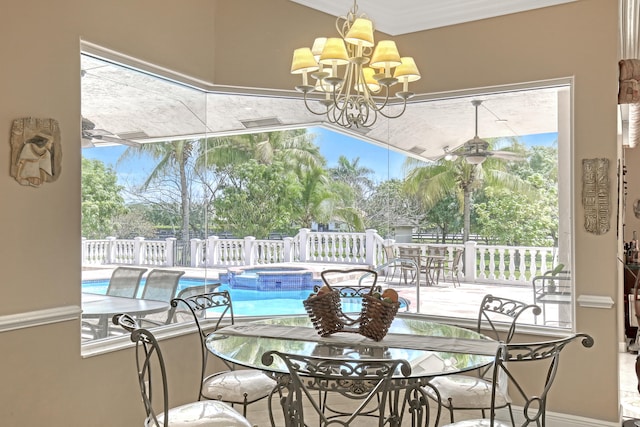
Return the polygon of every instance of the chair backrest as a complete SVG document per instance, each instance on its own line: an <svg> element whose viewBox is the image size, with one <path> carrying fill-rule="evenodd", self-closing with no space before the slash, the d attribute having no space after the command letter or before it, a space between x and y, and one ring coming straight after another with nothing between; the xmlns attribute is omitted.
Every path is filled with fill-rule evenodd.
<svg viewBox="0 0 640 427"><path fill-rule="evenodd" d="M464 249L457 248L453 250L453 254L452 263L451 265L453 269L455 269L459 268L461 259L464 253Z"/></svg>
<svg viewBox="0 0 640 427"><path fill-rule="evenodd" d="M290 381L281 383L287 390L286 397L282 397L287 426L304 426L313 424L310 417L304 415L304 409L309 409L309 405L315 410L320 426L333 425L348 425L365 410L370 410L375 398L379 397L377 409L384 414L393 375L408 377L411 373L410 365L406 360L380 359L356 359L306 356L275 351L267 351L262 356L262 363L266 366L277 364L289 373ZM351 415L345 414L347 419L338 421L329 418L323 409L322 396L326 392L339 393L345 397L362 401ZM379 426L383 425L385 421L384 416L379 416Z"/></svg>
<svg viewBox="0 0 640 427"><path fill-rule="evenodd" d="M385 256L385 262L387 263L396 258L394 246L388 245L384 245L383 248Z"/></svg>
<svg viewBox="0 0 640 427"><path fill-rule="evenodd" d="M211 283L202 285L190 286L179 291L175 299L185 299L191 296L204 294L211 292L215 292L222 283ZM172 305L170 309L170 317L172 322L192 321L193 317L193 314L186 306L178 307Z"/></svg>
<svg viewBox="0 0 640 427"><path fill-rule="evenodd" d="M446 253L446 248L444 247L428 245L427 248L427 254L433 256L444 256Z"/></svg>
<svg viewBox="0 0 640 427"><path fill-rule="evenodd" d="M592 347L594 343L593 338L587 334L577 333L561 339L530 343L504 343L499 346L496 356L495 368L493 372L493 382L497 382L500 375L506 376L509 380L511 395L519 397L515 400L522 409L523 422L522 426L534 425L539 426L545 426L546 407L548 393L555 379L558 370L560 353L571 342L579 340L584 347ZM490 418L493 424L495 417L495 411L496 387L492 387L492 401ZM539 380L534 384L530 381L532 370L543 370L536 376ZM521 376L522 375L527 377L526 386ZM529 364L525 370L524 364Z"/></svg>
<svg viewBox="0 0 640 427"><path fill-rule="evenodd" d="M549 271L539 276L535 276L532 280L534 291L534 298L542 296L546 294L561 294L570 295L572 287L571 282L571 273L567 270L561 270L559 271Z"/></svg>
<svg viewBox="0 0 640 427"><path fill-rule="evenodd" d="M411 247L399 246L398 249L398 257L401 258L410 258L408 259L415 258L421 256L421 249L418 247Z"/></svg>
<svg viewBox="0 0 640 427"><path fill-rule="evenodd" d="M180 277L185 274L185 271L174 270L152 269L147 276L141 297L144 299L157 300L169 303L175 296Z"/></svg>
<svg viewBox="0 0 640 427"><path fill-rule="evenodd" d="M511 342L516 330L517 322L521 316L528 310L531 310L534 315L538 315L542 312L539 306L507 298L494 296L490 294L484 296L479 309L477 324L477 331L485 334L490 331L494 339L507 343ZM509 327L505 333L501 333L499 324L507 323Z"/></svg>
<svg viewBox="0 0 640 427"><path fill-rule="evenodd" d="M136 344L136 365L141 395L145 409L147 421L145 425L168 427L168 414L169 406L167 381L165 364L159 344L154 335L149 330L141 328L132 317L126 314L117 314L112 318L113 323L120 326L130 333L131 341ZM158 377L154 373L159 369L161 383L157 388L154 380ZM158 414L164 414L163 425L158 422ZM154 406L161 411L154 410Z"/></svg>
<svg viewBox="0 0 640 427"><path fill-rule="evenodd" d="M106 293L107 295L124 297L135 298L137 294L142 276L147 270L146 268L130 267L121 266L116 268L112 273L109 282Z"/></svg>
<svg viewBox="0 0 640 427"><path fill-rule="evenodd" d="M207 362L209 353L206 347L206 338L208 334L218 329L225 319L228 319L229 324L234 324L234 318L232 302L229 292L225 291L211 292L183 297L178 297L171 300L172 309L179 310L184 313L189 313L197 326L200 343L201 357L201 378L205 377ZM203 385L201 381L200 385L199 398L202 394L202 389ZM206 320L207 328L203 327ZM231 368L231 367L225 360L225 364Z"/></svg>

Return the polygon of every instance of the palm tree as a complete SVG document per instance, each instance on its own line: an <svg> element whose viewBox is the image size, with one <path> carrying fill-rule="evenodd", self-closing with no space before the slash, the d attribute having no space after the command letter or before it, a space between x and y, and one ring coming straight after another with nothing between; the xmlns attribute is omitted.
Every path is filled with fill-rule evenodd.
<svg viewBox="0 0 640 427"><path fill-rule="evenodd" d="M457 197L460 205L463 209L463 238L465 242L469 239L471 220L471 209L473 202L473 192L484 186L488 186L528 192L531 187L519 177L508 172L505 160L489 157L481 164L475 165L468 163L463 156L458 156L455 160L449 160L441 159L433 163L425 165L412 159L407 159L407 166L410 170L405 182L407 191L419 197L427 210L449 195ZM524 150L516 143L510 151Z"/></svg>
<svg viewBox="0 0 640 427"><path fill-rule="evenodd" d="M328 188L329 181L324 168L318 167L313 168L296 168L296 174L301 187L301 199L299 205L298 221L300 226L306 228L310 228L313 222L324 222L328 220L327 201L333 198L334 194Z"/></svg>
<svg viewBox="0 0 640 427"><path fill-rule="evenodd" d="M317 146L313 142L313 136L307 133L305 129L299 129L274 132L267 132L211 138L206 140L204 148L199 155L197 162L198 166L213 166L222 167L241 164L253 158L263 164L270 164L277 160L290 167L297 167L301 165L308 167L324 166L324 161Z"/></svg>
<svg viewBox="0 0 640 427"><path fill-rule="evenodd" d="M342 154L338 159L337 165L329 170L330 174L335 181L344 183L354 190L355 202L355 207L361 209L367 196L373 191L374 185L373 181L368 177L375 172L371 169L360 165L360 159L358 156L350 161Z"/></svg>
<svg viewBox="0 0 640 427"><path fill-rule="evenodd" d="M190 218L189 185L187 177L187 168L197 142L196 140L175 140L177 141L143 144L135 147L128 147L119 158L118 162L125 159L147 155L158 161L141 186L141 190L146 190L152 182L168 174L173 170L178 171L181 204L180 208L182 221L182 231L181 240L188 243L190 232Z"/></svg>

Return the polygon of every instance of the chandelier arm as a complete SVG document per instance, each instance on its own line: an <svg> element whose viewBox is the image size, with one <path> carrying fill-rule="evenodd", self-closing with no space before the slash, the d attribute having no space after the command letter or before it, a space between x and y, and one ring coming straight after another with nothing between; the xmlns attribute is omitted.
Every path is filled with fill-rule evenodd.
<svg viewBox="0 0 640 427"><path fill-rule="evenodd" d="M405 111L406 109L407 104L407 100L405 98L403 101L403 107L401 111L397 114L396 115L386 114L381 110L378 111L381 115L387 118L392 119L400 117Z"/></svg>
<svg viewBox="0 0 640 427"><path fill-rule="evenodd" d="M330 109L331 108L327 106L325 111L319 112L314 111L310 106L308 100L306 91L303 95L304 102L306 107L308 111L315 115L326 115L329 113Z"/></svg>

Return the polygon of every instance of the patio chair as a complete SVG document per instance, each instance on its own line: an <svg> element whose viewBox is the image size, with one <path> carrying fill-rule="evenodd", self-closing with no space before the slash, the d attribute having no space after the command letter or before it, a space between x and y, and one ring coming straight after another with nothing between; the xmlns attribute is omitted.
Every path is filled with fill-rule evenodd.
<svg viewBox="0 0 640 427"><path fill-rule="evenodd" d="M408 284L408 273L411 277L411 282L414 282L418 277L420 272L424 271L423 261L419 247L408 247L398 246L398 253L401 276L404 277L405 284Z"/></svg>
<svg viewBox="0 0 640 427"><path fill-rule="evenodd" d="M106 292L106 295L131 298L135 298L139 288L142 277L147 270L146 268L131 267L125 266L121 266L114 269L110 277ZM112 330L110 327L108 319L103 320L83 318L82 323L81 335L84 340L92 340L100 337L99 330L106 330L108 336ZM115 331L115 335L120 335L120 331Z"/></svg>
<svg viewBox="0 0 640 427"><path fill-rule="evenodd" d="M162 301L169 303L175 296L179 281L186 271L176 270L152 269L147 276L141 297L143 299ZM173 317L173 312L170 310L164 313L154 314L138 317L138 322L146 323L147 322L157 326L170 323Z"/></svg>
<svg viewBox="0 0 640 427"><path fill-rule="evenodd" d="M497 384L497 387L493 387L492 377L492 366L489 366L467 375L458 374L454 375L437 377L430 381L431 389L426 390L427 394L449 411L451 423L454 423L454 410L480 410L484 418L486 409L507 407L514 427L515 427L510 398L507 391L506 383ZM526 312L530 310L535 315L539 315L541 311L540 307L508 298L498 297L489 294L484 297L480 305L476 327L476 331L502 342L510 343L515 333L518 319ZM508 327L505 334L499 331L504 328L505 322ZM492 393L493 388L497 388L496 392ZM439 393L435 393L433 389L437 389Z"/></svg>
<svg viewBox="0 0 640 427"><path fill-rule="evenodd" d="M495 384L509 381L521 401L523 426L528 425L545 426L547 398L557 373L559 365L560 352L570 343L579 339L584 347L592 347L594 343L593 338L587 334L577 333L561 339L529 343L502 343L497 352L491 381ZM489 418L467 420L448 424L442 427L507 427L508 425L496 419L496 411L499 407L500 395L499 387L492 387L490 391L491 399L490 414ZM535 384L530 381L520 381L526 376L530 378L532 370L540 370L539 381Z"/></svg>
<svg viewBox="0 0 640 427"><path fill-rule="evenodd" d="M263 399L269 395L276 385L275 380L267 376L264 372L251 369L240 369L236 370L234 366L223 360L229 369L225 371L215 373L207 376L206 372L209 352L206 346L206 339L208 334L216 330L223 324L234 324L233 306L230 294L227 290L219 292L212 292L175 298L171 302L172 307L190 314L198 329L201 357L201 379L199 389L198 399L219 400L234 405L242 405L244 417L246 414L248 405Z"/></svg>
<svg viewBox="0 0 640 427"><path fill-rule="evenodd" d="M572 295L571 276L569 271L564 270L564 264L559 264L552 270L544 273L543 275L535 276L532 280L534 303L542 305L543 324L553 323L559 326L566 326L571 323L566 319L561 318L559 313L557 320L547 320L547 305L556 305L560 314L560 306L570 307L572 299Z"/></svg>
<svg viewBox="0 0 640 427"><path fill-rule="evenodd" d="M143 274L148 270L146 268L130 267L122 266L117 268L112 272L106 292L107 295L135 298L137 294Z"/></svg>
<svg viewBox="0 0 640 427"><path fill-rule="evenodd" d="M124 314L118 314L113 317L112 322L130 333L131 341L137 345L135 350L138 380L146 415L144 426L164 427L175 426L183 426L212 427L216 426L239 427L249 427L253 426L247 420L229 405L219 401L200 401L189 403L173 408L168 408L169 396L165 363L160 346L154 335L148 330L141 328L131 316ZM162 381L156 388L157 380Z"/></svg>
<svg viewBox="0 0 640 427"><path fill-rule="evenodd" d="M357 359L307 356L274 351L265 352L262 356L262 363L267 366L277 363L289 374L278 383L282 397L280 401L285 418L285 426L290 427L302 427L315 424L323 427L331 425L348 426L359 416L367 416L378 421L371 423L381 427L385 425L398 425L397 412L389 414L389 408L396 404L389 396L392 384L392 377L396 372L407 378L411 372L408 362L403 360L383 359ZM357 407L347 412L327 412L324 400L325 393L337 393L343 398L361 401ZM273 426L273 405L270 397L268 408L271 421ZM316 413L312 416L308 413L311 409Z"/></svg>
<svg viewBox="0 0 640 427"><path fill-rule="evenodd" d="M444 260L443 268L444 270L444 276L446 279L447 275L448 275L454 287L460 286L460 282L459 277L461 265L461 261L464 254L464 249L457 248L453 250L453 256L451 260L447 259Z"/></svg>
<svg viewBox="0 0 640 427"><path fill-rule="evenodd" d="M438 284L441 276L444 278L446 276L445 271L445 264L446 248L437 246L427 246L427 251L426 272L428 280L433 284Z"/></svg>

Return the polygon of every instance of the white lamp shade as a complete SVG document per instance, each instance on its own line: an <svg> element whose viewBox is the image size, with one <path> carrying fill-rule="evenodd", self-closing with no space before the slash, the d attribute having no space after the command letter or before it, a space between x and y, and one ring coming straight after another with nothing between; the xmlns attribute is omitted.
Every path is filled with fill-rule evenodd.
<svg viewBox="0 0 640 427"><path fill-rule="evenodd" d="M394 77L401 81L413 82L419 80L421 77L414 60L412 57L401 57L401 64L395 68Z"/></svg>
<svg viewBox="0 0 640 427"><path fill-rule="evenodd" d="M465 156L465 158L468 163L473 165L477 165L481 164L486 160L486 156L484 155L469 155Z"/></svg>
<svg viewBox="0 0 640 427"><path fill-rule="evenodd" d="M380 84L374 79L375 70L369 67L363 67L362 72L363 72L364 82L359 79L354 86L355 89L360 92L364 92L368 89L370 92L377 93L381 88Z"/></svg>
<svg viewBox="0 0 640 427"><path fill-rule="evenodd" d="M327 39L326 37L319 37L315 39L311 49L313 55L317 62L319 60L322 52L326 43Z"/></svg>
<svg viewBox="0 0 640 427"><path fill-rule="evenodd" d="M372 56L370 66L374 68L392 68L401 65L401 59L394 41L390 40L383 40L378 43L375 48Z"/></svg>
<svg viewBox="0 0 640 427"><path fill-rule="evenodd" d="M322 51L319 62L326 65L346 65L349 61L347 50L343 38L328 38Z"/></svg>
<svg viewBox="0 0 640 427"><path fill-rule="evenodd" d="M312 53L310 48L306 47L307 48L299 48L294 50L291 69L291 74L301 74L307 72L317 71L319 67Z"/></svg>
<svg viewBox="0 0 640 427"><path fill-rule="evenodd" d="M355 45L360 45L364 47L374 47L373 26L373 22L365 18L357 18L349 30L344 38L345 42Z"/></svg>

